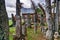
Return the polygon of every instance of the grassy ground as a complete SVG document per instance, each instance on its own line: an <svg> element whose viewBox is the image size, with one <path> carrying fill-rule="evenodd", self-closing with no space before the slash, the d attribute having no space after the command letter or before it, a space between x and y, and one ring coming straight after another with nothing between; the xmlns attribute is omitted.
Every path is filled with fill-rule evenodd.
<svg viewBox="0 0 60 40"><path fill-rule="evenodd" d="M9 25L13 24L12 23L12 20L9 20Z"/></svg>
<svg viewBox="0 0 60 40"><path fill-rule="evenodd" d="M13 40L13 34L15 34L15 27L10 27L9 30L10 34L9 32L9 40Z"/></svg>
<svg viewBox="0 0 60 40"><path fill-rule="evenodd" d="M27 37L26 35L27 40L35 40L39 39L39 35L41 34L39 27L37 33L34 33L34 29L32 28L33 29L27 28ZM9 32L9 40L13 40L13 34L15 34L15 32L16 28L14 27L10 27L9 30L10 34ZM11 19L10 21L9 19L9 25L13 24L12 23Z"/></svg>
<svg viewBox="0 0 60 40"><path fill-rule="evenodd" d="M43 33L41 33L39 28L37 32L38 33L34 33L34 30L29 28L27 28L27 37L26 35L27 40L36 40L40 38L41 37L43 36L41 34ZM15 27L11 27L10 29L9 40L13 40L13 34L15 34Z"/></svg>
<svg viewBox="0 0 60 40"><path fill-rule="evenodd" d="M38 33L34 33L34 29L33 28L29 29L31 28L27 28L27 37L26 35L27 40L45 40L45 38L44 38L42 33L41 32L39 26L37 32ZM16 28L14 27L10 27L9 30L9 40L13 40L13 34L15 34L15 32ZM10 21L9 19L9 25L13 24L12 23L11 19ZM59 38L59 40L60 40L60 39Z"/></svg>

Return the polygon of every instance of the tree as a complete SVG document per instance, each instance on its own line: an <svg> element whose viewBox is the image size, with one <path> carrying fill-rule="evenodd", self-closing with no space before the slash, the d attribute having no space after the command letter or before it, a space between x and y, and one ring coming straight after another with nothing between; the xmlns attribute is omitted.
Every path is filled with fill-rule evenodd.
<svg viewBox="0 0 60 40"><path fill-rule="evenodd" d="M53 24L51 11L51 0L45 0L46 4L46 20L48 25L48 29L46 33L46 36L48 40L54 40L52 39L53 35L52 28L53 28Z"/></svg>
<svg viewBox="0 0 60 40"><path fill-rule="evenodd" d="M41 9L43 13L40 14L40 19L41 27L41 31L45 32L44 31L44 26L43 28L44 24L44 18L46 14L44 9L40 3L38 3L39 8Z"/></svg>
<svg viewBox="0 0 60 40"><path fill-rule="evenodd" d="M26 38L27 33L26 22L23 14L22 21L23 24L22 25L22 30L23 40L27 39Z"/></svg>
<svg viewBox="0 0 60 40"><path fill-rule="evenodd" d="M56 0L56 9L55 20L55 31L58 32L59 24L58 25L59 15L59 0Z"/></svg>
<svg viewBox="0 0 60 40"><path fill-rule="evenodd" d="M28 22L28 27L31 28L31 23L30 14L29 12L27 16Z"/></svg>
<svg viewBox="0 0 60 40"><path fill-rule="evenodd" d="M20 0L16 0L16 32L17 40L22 40L22 29L21 18L20 12L21 6Z"/></svg>
<svg viewBox="0 0 60 40"><path fill-rule="evenodd" d="M42 14L42 10L38 8L36 9L38 13Z"/></svg>
<svg viewBox="0 0 60 40"><path fill-rule="evenodd" d="M15 26L16 22L15 16L12 14L11 13L12 18L12 22L13 22L12 26Z"/></svg>
<svg viewBox="0 0 60 40"><path fill-rule="evenodd" d="M42 10L44 15L45 15L45 11L41 4L39 2L38 4L39 8Z"/></svg>
<svg viewBox="0 0 60 40"><path fill-rule="evenodd" d="M37 12L36 7L33 1L31 0L31 1L33 8L35 11L34 18L35 16L34 21L35 28L34 26L34 32L37 33Z"/></svg>
<svg viewBox="0 0 60 40"><path fill-rule="evenodd" d="M0 35L0 40L9 40L9 24L8 26L9 22L8 24L8 18L5 5L5 0L0 0L0 32L1 30Z"/></svg>

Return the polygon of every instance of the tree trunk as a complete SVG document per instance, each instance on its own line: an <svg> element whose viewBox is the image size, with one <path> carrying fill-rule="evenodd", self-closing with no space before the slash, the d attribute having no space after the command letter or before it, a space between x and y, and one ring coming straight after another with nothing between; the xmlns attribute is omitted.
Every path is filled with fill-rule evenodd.
<svg viewBox="0 0 60 40"><path fill-rule="evenodd" d="M23 25L22 23L22 28L23 40L26 40L27 31L26 26L25 22L26 24L25 19L23 15L23 20L22 21Z"/></svg>
<svg viewBox="0 0 60 40"><path fill-rule="evenodd" d="M44 34L44 18L42 13L40 16L40 20L41 30Z"/></svg>
<svg viewBox="0 0 60 40"><path fill-rule="evenodd" d="M34 2L31 0L32 5L34 10L35 10L34 19L34 33L37 33L37 12Z"/></svg>
<svg viewBox="0 0 60 40"><path fill-rule="evenodd" d="M55 20L55 31L58 32L59 25L58 27L59 24L58 23L59 17L58 19L59 13L59 2L60 1L56 0L56 9Z"/></svg>
<svg viewBox="0 0 60 40"><path fill-rule="evenodd" d="M46 20L48 25L48 29L46 33L46 37L48 40L52 40L53 34L52 36L53 32L52 33L53 24L51 12L51 0L45 0L46 4Z"/></svg>
<svg viewBox="0 0 60 40"><path fill-rule="evenodd" d="M34 14L34 33L37 33L37 25L36 14Z"/></svg>
<svg viewBox="0 0 60 40"><path fill-rule="evenodd" d="M0 0L0 40L9 40L9 24L8 26L9 22L8 24L8 18L5 5L5 0Z"/></svg>
<svg viewBox="0 0 60 40"><path fill-rule="evenodd" d="M59 36L60 34L60 24L60 0L59 2L59 28L58 32L59 31Z"/></svg>
<svg viewBox="0 0 60 40"><path fill-rule="evenodd" d="M22 38L22 29L21 18L20 10L21 8L20 0L16 0L16 36L17 36L19 40L22 40L21 36Z"/></svg>
<svg viewBox="0 0 60 40"><path fill-rule="evenodd" d="M31 24L30 13L28 13L28 28L31 28Z"/></svg>
<svg viewBox="0 0 60 40"><path fill-rule="evenodd" d="M12 26L15 27L16 23L15 16L12 14L11 13L12 18L12 22L13 22Z"/></svg>

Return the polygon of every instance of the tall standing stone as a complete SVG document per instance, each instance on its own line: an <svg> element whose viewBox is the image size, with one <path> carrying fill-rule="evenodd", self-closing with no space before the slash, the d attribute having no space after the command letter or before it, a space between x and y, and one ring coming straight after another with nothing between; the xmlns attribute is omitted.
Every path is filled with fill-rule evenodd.
<svg viewBox="0 0 60 40"><path fill-rule="evenodd" d="M8 22L8 18L5 5L5 0L0 0L0 40L9 40L9 28L8 24L10 24Z"/></svg>

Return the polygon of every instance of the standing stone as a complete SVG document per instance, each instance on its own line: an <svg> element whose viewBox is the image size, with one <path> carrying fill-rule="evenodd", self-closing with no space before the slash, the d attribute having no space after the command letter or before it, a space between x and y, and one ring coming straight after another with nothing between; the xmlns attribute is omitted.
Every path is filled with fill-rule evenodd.
<svg viewBox="0 0 60 40"><path fill-rule="evenodd" d="M9 40L9 28L8 24L10 24L8 22L8 18L5 5L5 0L0 0L0 40Z"/></svg>

